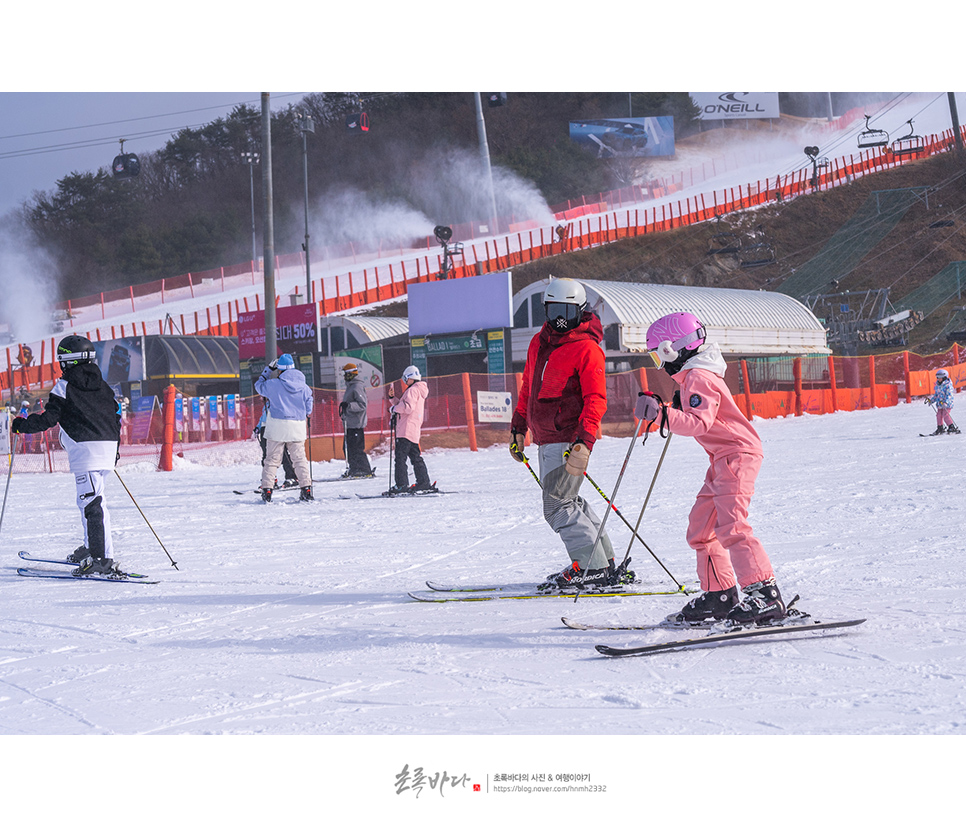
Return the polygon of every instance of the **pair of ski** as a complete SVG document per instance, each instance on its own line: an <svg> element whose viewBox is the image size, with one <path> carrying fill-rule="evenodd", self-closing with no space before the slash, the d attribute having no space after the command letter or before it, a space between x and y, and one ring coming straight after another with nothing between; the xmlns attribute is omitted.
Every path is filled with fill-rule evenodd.
<svg viewBox="0 0 966 834"><path fill-rule="evenodd" d="M71 570L44 569L33 567L21 567L17 569L18 574L25 577L59 579L92 580L96 581L121 582L140 584L159 584L160 580L152 580L146 575L138 573L122 572L109 574L89 573L91 574L74 575L73 571L78 565L65 559L54 559L35 557L26 551L20 551L18 555L22 559L29 562L71 566Z"/></svg>
<svg viewBox="0 0 966 834"><path fill-rule="evenodd" d="M370 475L345 475L335 478L313 479L313 483L332 483L361 480L367 480L375 477L375 468ZM298 490L299 486L296 484L291 486L279 486L273 487L273 493L280 492ZM261 494L261 488L257 488L253 490L242 490L234 489L233 493L239 495L245 495L250 493Z"/></svg>
<svg viewBox="0 0 966 834"><path fill-rule="evenodd" d="M570 629L586 631L639 631L708 629L703 635L630 647L594 646L599 653L611 657L639 656L667 651L703 647L720 642L765 637L784 637L811 632L822 632L861 625L866 619L827 621L817 620L791 607L798 599L797 595L792 601L783 619L758 625L741 625L728 620L713 624L688 624L668 619L657 623L641 625L609 625L584 623L562 616L562 623ZM426 582L432 593L409 593L412 599L422 602L486 601L491 600L528 599L547 597L574 599L578 593L575 589L551 589L542 591L534 585L457 586ZM604 597L667 595L687 592L683 587L673 591L651 591L635 589L633 585L581 590L580 597Z"/></svg>
<svg viewBox="0 0 966 834"><path fill-rule="evenodd" d="M436 481L430 487L422 489L411 488L404 491L396 491L390 490L374 495L368 495L356 494L356 498L363 499L386 498L394 498L424 496L446 494L451 494L440 490L436 487ZM341 496L340 497L346 498L349 496Z"/></svg>

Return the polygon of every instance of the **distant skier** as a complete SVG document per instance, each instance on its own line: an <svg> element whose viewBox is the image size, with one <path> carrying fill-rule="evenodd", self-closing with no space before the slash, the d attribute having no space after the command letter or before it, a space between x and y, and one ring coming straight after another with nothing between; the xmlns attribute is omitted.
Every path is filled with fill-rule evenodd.
<svg viewBox="0 0 966 834"><path fill-rule="evenodd" d="M340 405L339 412L344 425L345 453L347 467L345 477L367 477L372 475L371 465L365 451L365 428L367 424L368 404L365 381L359 378L359 369L355 363L347 363L342 369L346 388Z"/></svg>
<svg viewBox="0 0 966 834"><path fill-rule="evenodd" d="M603 351L599 345L604 333L598 316L587 309L586 289L579 282L565 278L551 278L544 294L545 323L529 344L518 403L511 421L510 455L519 462L524 462L524 438L529 429L538 448L539 475L543 491L543 517L560 537L570 560L564 569L547 577L547 586L566 587L605 586L628 581L632 577L615 569L613 548L606 533L597 538L600 522L585 500L578 494L607 404Z"/></svg>
<svg viewBox="0 0 966 834"><path fill-rule="evenodd" d="M931 435L954 434L961 433L953 421L951 414L954 403L954 396L955 392L947 371L940 368L936 373L936 379L933 396L925 398L925 403L933 405L936 409L937 428Z"/></svg>
<svg viewBox="0 0 966 834"><path fill-rule="evenodd" d="M269 413L265 423L266 454L261 477L261 490L263 501L271 502L277 469L286 448L290 454L300 489L300 501L313 501L310 470L305 450L305 441L307 437L306 422L313 409L314 400L312 390L308 387L304 374L296 368L292 355L285 353L263 370L254 387L258 393L269 400Z"/></svg>
<svg viewBox="0 0 966 834"><path fill-rule="evenodd" d="M84 543L66 558L79 564L73 574L121 572L118 563L114 561L110 517L104 491L108 474L113 471L119 458L120 426L120 407L95 362L96 354L93 344L85 337L71 334L60 341L56 351L62 374L52 389L44 412L15 418L11 425L12 432L31 434L46 431L59 423L61 443L67 452L70 471L74 474L78 507L81 511Z"/></svg>
<svg viewBox="0 0 966 834"><path fill-rule="evenodd" d="M669 619L687 623L726 619L742 623L762 622L782 618L786 611L769 558L748 522L748 509L763 456L760 439L749 420L738 409L724 380L726 365L717 344L706 343L706 329L694 315L680 311L658 319L647 330L646 343L655 366L662 367L680 386L679 407L667 407L655 394L640 394L635 409L635 417L648 423L661 419L672 433L692 437L709 453L710 466L689 517L687 541L697 554L697 571L702 592ZM739 584L745 596L739 600Z"/></svg>
<svg viewBox="0 0 966 834"><path fill-rule="evenodd" d="M421 378L420 372L416 366L408 366L404 371L402 377L403 394L390 408L390 412L397 421L394 457L394 485L389 492L404 492L409 491L407 462L411 462L414 471L415 483L411 490L433 490L433 485L429 479L428 471L419 446L426 399L428 395L428 386ZM393 386L390 384L389 395L391 400L395 399Z"/></svg>

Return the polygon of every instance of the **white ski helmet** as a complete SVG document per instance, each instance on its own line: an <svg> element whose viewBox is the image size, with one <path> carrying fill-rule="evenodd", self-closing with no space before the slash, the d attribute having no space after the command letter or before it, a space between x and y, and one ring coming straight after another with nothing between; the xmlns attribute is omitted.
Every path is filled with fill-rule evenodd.
<svg viewBox="0 0 966 834"><path fill-rule="evenodd" d="M587 305L587 298L585 289L582 284L572 279L552 276L544 294L544 305L547 320L553 329L559 332L568 332L579 325L582 315Z"/></svg>
<svg viewBox="0 0 966 834"><path fill-rule="evenodd" d="M404 369L402 376L402 380L405 382L413 382L421 380L421 374L419 370L416 366L412 365Z"/></svg>
<svg viewBox="0 0 966 834"><path fill-rule="evenodd" d="M646 344L651 358L657 368L665 368L669 374L677 373L688 359L694 356L705 342L707 334L704 326L695 315L685 312L676 312L662 317L651 324L646 335Z"/></svg>
<svg viewBox="0 0 966 834"><path fill-rule="evenodd" d="M944 369L940 369L936 371L936 377L939 379L948 379L949 377L948 372Z"/></svg>

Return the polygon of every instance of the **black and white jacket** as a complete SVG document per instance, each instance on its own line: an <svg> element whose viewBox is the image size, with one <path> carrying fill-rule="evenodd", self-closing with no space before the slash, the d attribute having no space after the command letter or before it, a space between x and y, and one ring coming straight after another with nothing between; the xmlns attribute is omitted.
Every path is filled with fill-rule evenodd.
<svg viewBox="0 0 966 834"><path fill-rule="evenodd" d="M60 440L68 455L71 473L114 469L119 451L120 427L120 413L113 391L103 378L97 365L91 363L68 367L52 389L44 412L27 415L24 433L42 432L59 424L61 429Z"/></svg>

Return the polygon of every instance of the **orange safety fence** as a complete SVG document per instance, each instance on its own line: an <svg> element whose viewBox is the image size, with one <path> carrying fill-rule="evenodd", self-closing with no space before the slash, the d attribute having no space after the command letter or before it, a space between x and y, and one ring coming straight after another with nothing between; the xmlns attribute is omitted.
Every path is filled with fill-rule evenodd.
<svg viewBox="0 0 966 834"><path fill-rule="evenodd" d="M767 378L758 379L748 371L752 359L729 362L725 379L741 411L752 418L764 419L888 407L933 393L936 369L946 368L957 392L966 386L966 363L960 363L958 344L946 352L924 356L907 352L859 357L774 358L769 361ZM262 409L262 398L220 397L183 398L169 386L167 403L157 402L146 412L125 414L122 425L121 464L147 460L165 471L174 468L174 457L206 465L260 463L261 451L252 434ZM479 408L484 395L511 408L516 405L521 375L464 374L425 378L429 388L421 445L425 448L478 448L507 442L509 422L504 413L495 421L491 411ZM670 402L675 385L663 371L640 369L607 375L608 407L602 426L601 435L628 437L636 427L633 412L639 391L652 391ZM338 412L343 392L333 389L315 389L307 450L313 461L344 460L342 423ZM13 468L17 472L67 472L67 459L56 428L43 434L15 436L17 446ZM387 386L369 390L369 416L366 432L367 450L386 446L389 437ZM9 469L10 454L0 456L0 472ZM15 414L20 403L9 402Z"/></svg>

